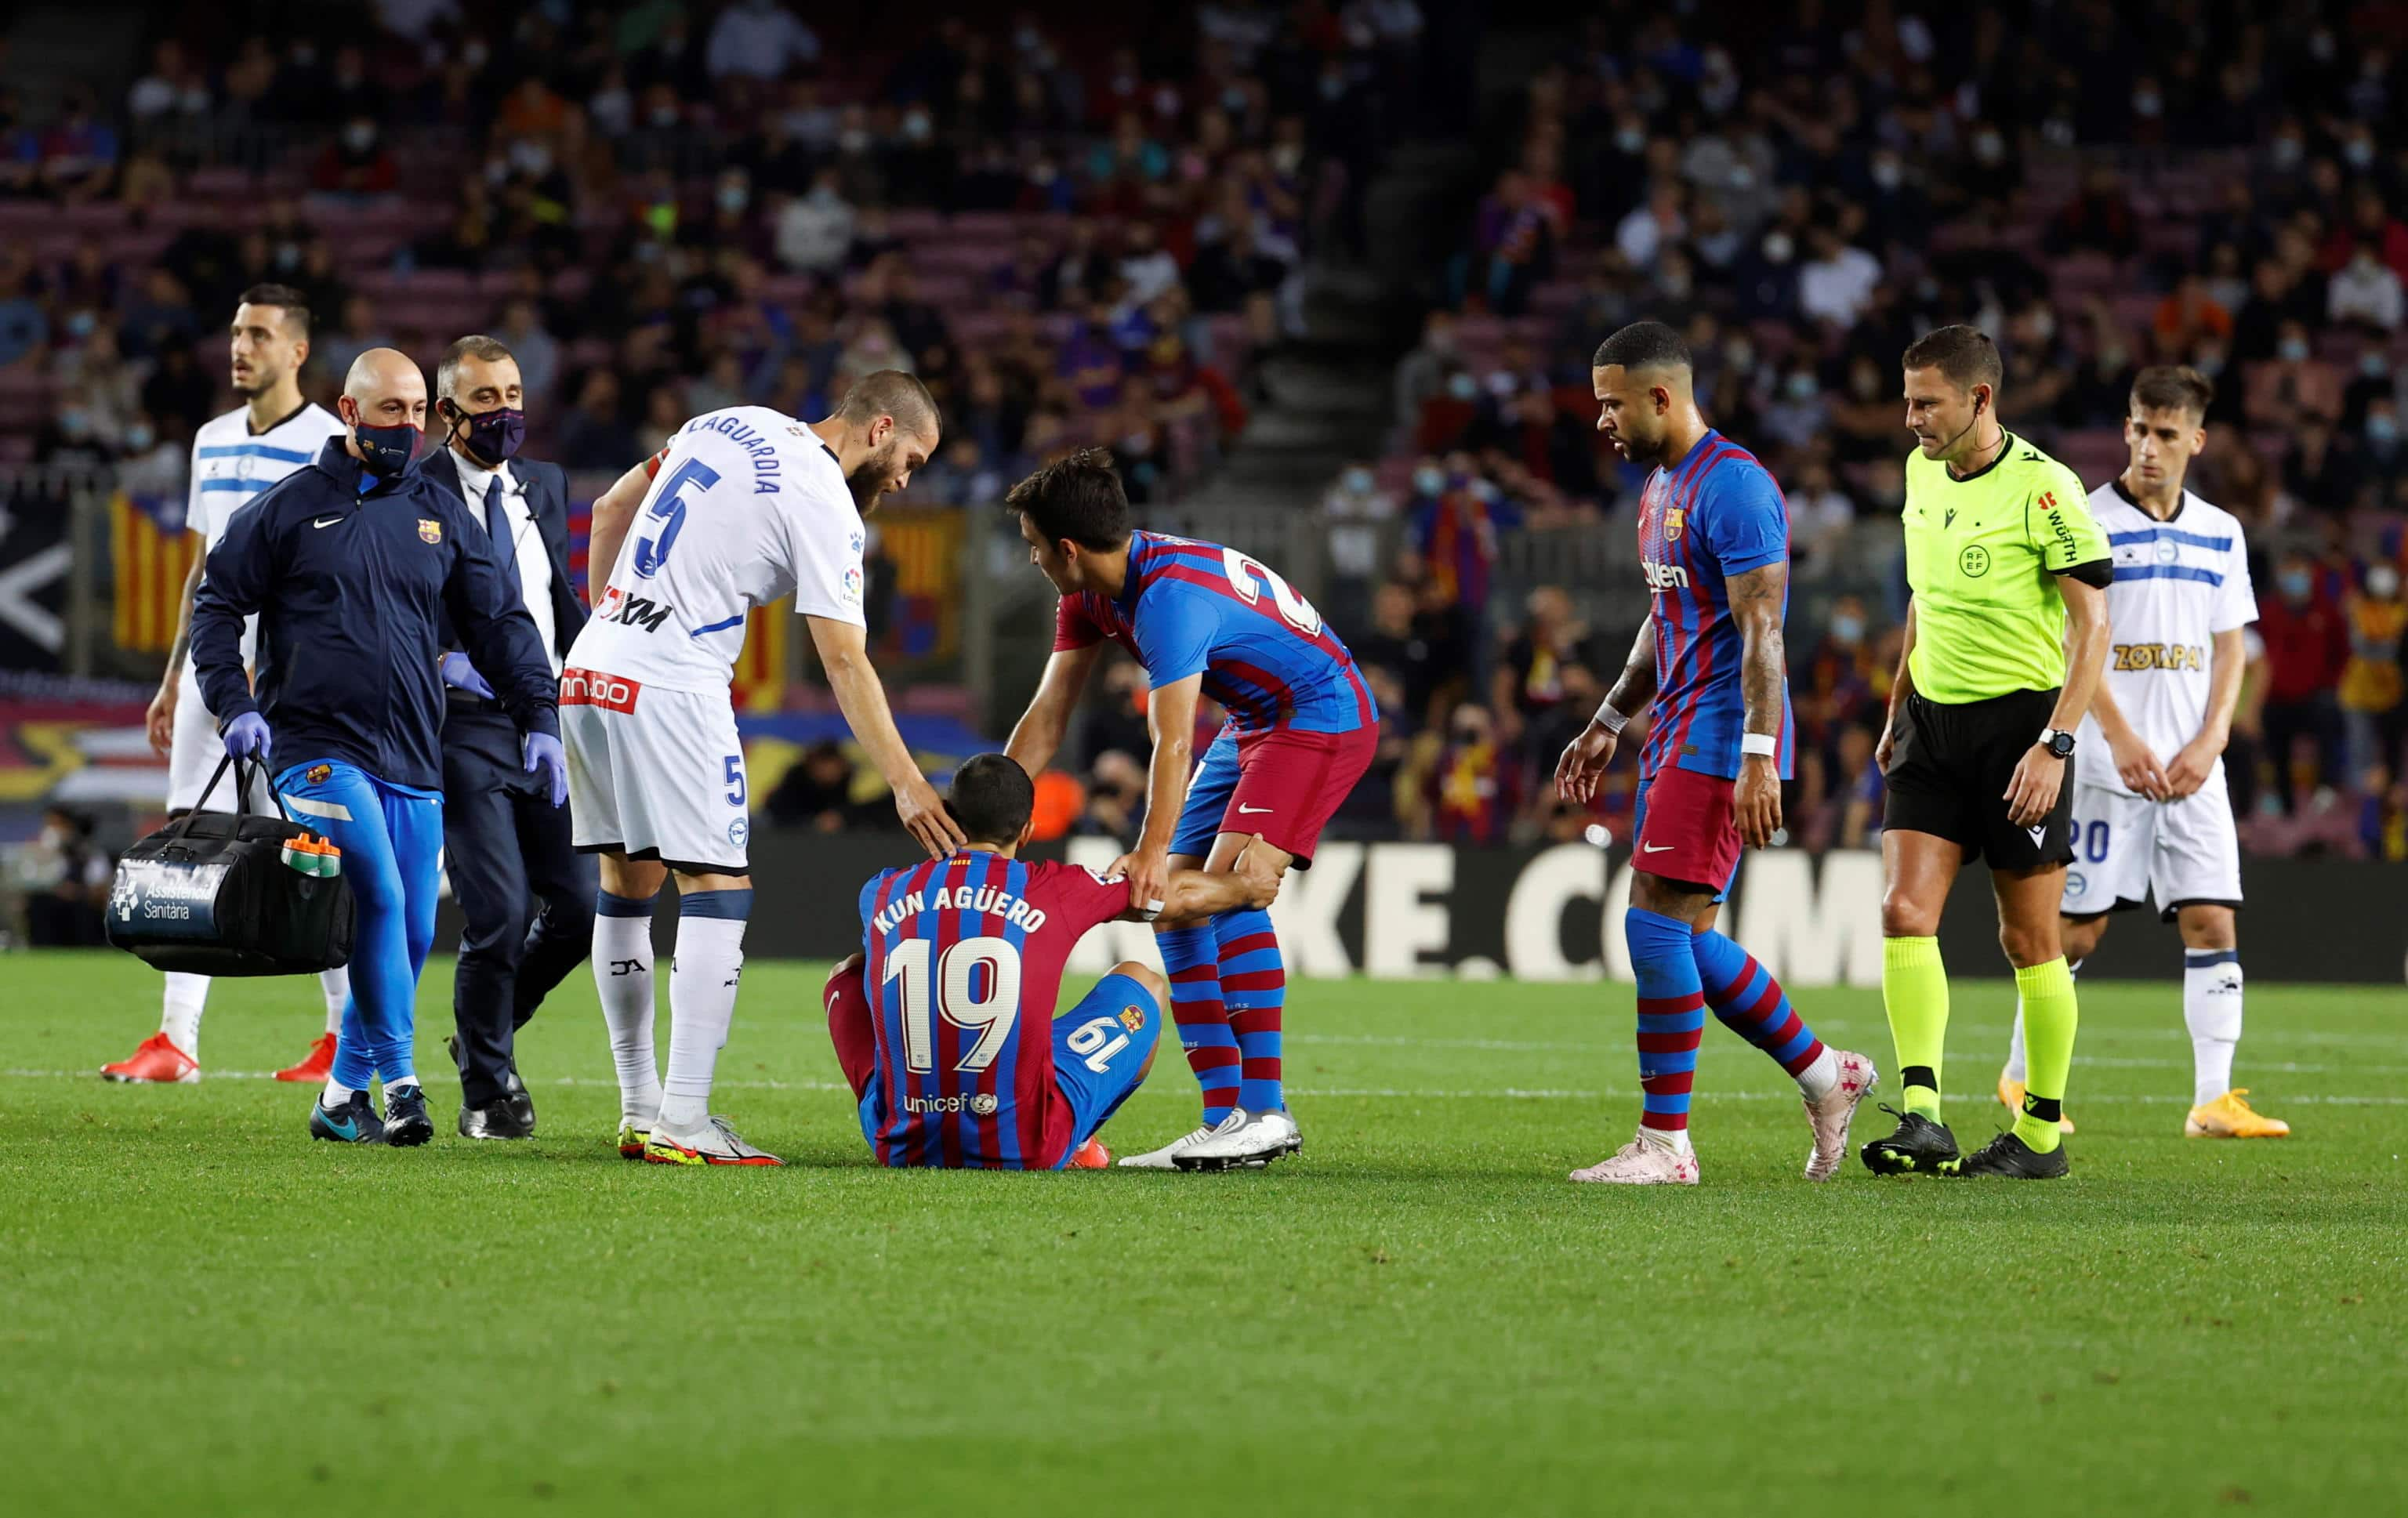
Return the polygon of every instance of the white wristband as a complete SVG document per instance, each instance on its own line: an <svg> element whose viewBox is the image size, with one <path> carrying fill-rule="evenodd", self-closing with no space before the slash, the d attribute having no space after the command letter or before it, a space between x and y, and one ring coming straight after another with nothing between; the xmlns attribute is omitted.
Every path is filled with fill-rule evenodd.
<svg viewBox="0 0 2408 1518"><path fill-rule="evenodd" d="M1609 702L1601 702L1593 716L1593 721L1605 728L1611 733L1618 735L1624 730L1629 719L1612 708Z"/></svg>
<svg viewBox="0 0 2408 1518"><path fill-rule="evenodd" d="M1741 748L1742 755L1757 755L1771 757L1777 755L1778 738L1772 735L1751 733L1743 733Z"/></svg>

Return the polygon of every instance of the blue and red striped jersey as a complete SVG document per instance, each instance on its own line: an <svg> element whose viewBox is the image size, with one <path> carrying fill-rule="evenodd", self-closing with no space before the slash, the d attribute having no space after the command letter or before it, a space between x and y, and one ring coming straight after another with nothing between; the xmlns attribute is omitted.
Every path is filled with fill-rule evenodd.
<svg viewBox="0 0 2408 1518"><path fill-rule="evenodd" d="M1055 650L1082 648L1108 637L1140 660L1155 688L1201 673L1203 694L1226 709L1230 727L1240 734L1284 729L1342 734L1378 723L1378 707L1347 649L1312 607L1277 574L1232 548L1140 531L1132 535L1127 582L1117 599L1088 590L1060 598Z"/></svg>
<svg viewBox="0 0 2408 1518"><path fill-rule="evenodd" d="M1739 770L1743 723L1742 635L1730 612L1727 579L1787 559L1788 527L1785 500L1770 472L1749 452L1710 428L1676 466L1652 472L1642 491L1639 522L1641 558L1652 596L1657 684L1655 711L1641 759L1641 774L1651 775L1667 763L1696 772L1734 779ZM1784 680L1776 765L1783 779L1792 776L1794 730Z"/></svg>
<svg viewBox="0 0 2408 1518"><path fill-rule="evenodd" d="M1126 881L1060 863L1020 861L975 849L908 868L882 871L865 885L858 903L864 925L865 985L875 1013L876 1076L888 1119L872 1139L880 1162L891 1165L1048 1169L1061 1158L1072 1136L1073 1111L1054 1082L1052 1023L1068 956L1086 931L1128 910Z"/></svg>

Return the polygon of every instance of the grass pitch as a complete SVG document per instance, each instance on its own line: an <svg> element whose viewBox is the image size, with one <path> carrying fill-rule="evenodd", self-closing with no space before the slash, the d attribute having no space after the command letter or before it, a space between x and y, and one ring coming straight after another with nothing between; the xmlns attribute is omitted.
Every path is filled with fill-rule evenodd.
<svg viewBox="0 0 2408 1518"><path fill-rule="evenodd" d="M609 1146L616 1097L591 983L575 977L521 1044L542 1124L534 1143L473 1145L452 1137L451 1080L432 1081L439 1138L422 1151L339 1150L305 1138L305 1092L252 1076L297 1055L318 1023L314 981L221 982L207 1024L198 1087L113 1088L88 1074L154 1025L158 980L126 955L0 958L1 1483L22 1513L378 1511L810 1512L1685 1512L2195 1513L2225 1503L2286 1512L2401 1511L2408 1371L2408 993L2253 985L2240 1076L2297 1137L2250 1145L2183 1140L2189 1061L2175 985L2086 985L2070 1183L1798 1179L1807 1137L1789 1084L1764 1058L1710 1024L1695 1116L1706 1184L1694 1191L1573 1187L1562 1176L1627 1139L1637 1110L1627 987L1304 982L1291 994L1287 1070L1308 1152L1265 1174L897 1174L871 1167L824 1036L811 967L751 965L716 1102L788 1168L699 1171L624 1164ZM1950 1119L1969 1150L2004 1117L1988 1096L2013 1002L2009 984L1957 983ZM1193 1122L1194 1090L1173 1050L1104 1137L1118 1149L1152 1147ZM1819 1033L1893 1066L1875 993L1802 996ZM422 1063L442 1072L451 974L438 960L422 996Z"/></svg>

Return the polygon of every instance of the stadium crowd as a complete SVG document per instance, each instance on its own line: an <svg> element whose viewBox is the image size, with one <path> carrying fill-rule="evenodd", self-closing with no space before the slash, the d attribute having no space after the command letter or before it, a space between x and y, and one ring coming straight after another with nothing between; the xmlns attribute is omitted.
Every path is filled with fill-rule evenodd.
<svg viewBox="0 0 2408 1518"><path fill-rule="evenodd" d="M1506 581L1516 544L1568 526L1628 538L1641 475L1598 445L1587 366L1600 336L1649 316L1686 334L1710 421L1770 464L1788 494L1796 569L1789 644L1802 755L1789 812L1804 841L1859 843L1878 824L1881 775L1871 764L1905 599L1892 518L1904 492L1898 356L1917 332L1964 319L1997 336L2007 363L2002 414L2098 486L2125 465L2121 423L2132 375L2148 363L2193 364L2219 388L2193 488L2247 526L2262 617L2229 769L2252 848L2403 856L2401 565L2408 560L2408 452L2400 438L2408 246L2408 86L2390 46L2358 46L2336 7L2278 33L2254 7L2227 4L1985 7L1943 19L1874 0L1845 19L1809 0L1784 24L1745 34L1650 7L1609 4L1487 136L1485 182L1455 257L1434 276L1423 337L1397 368L1391 451L1346 472L1325 497L1334 537L1389 523L1408 544L1356 648L1407 695L1393 723L1400 823L1430 836L1552 836L1576 830L1540 784L1566 734L1619 669L1640 613L1635 566L1560 590ZM1574 600L1615 613L1615 626L1588 627ZM1606 824L1627 823L1627 791L1608 797Z"/></svg>
<svg viewBox="0 0 2408 1518"><path fill-rule="evenodd" d="M353 355L387 342L425 357L460 331L491 330L521 356L537 442L568 467L621 468L690 415L742 400L823 416L853 376L894 365L919 373L954 421L921 494L961 505L991 499L1031 461L1090 440L1114 446L1136 494L1158 496L1205 469L1258 400L1254 360L1296 330L1299 267L1316 237L1359 236L1359 205L1385 115L1406 107L1420 78L1420 15L1412 0L1284 8L1229 2L1164 21L1140 46L1027 11L1010 20L934 17L906 43L822 33L781 0L540 7L488 14L385 0L366 30L338 8L295 7L272 36L165 23L122 102L74 86L46 120L0 95L0 447L44 463L114 463L172 483L195 425L217 408L216 330L236 292L264 280L302 288L318 320L310 393L322 401Z"/></svg>

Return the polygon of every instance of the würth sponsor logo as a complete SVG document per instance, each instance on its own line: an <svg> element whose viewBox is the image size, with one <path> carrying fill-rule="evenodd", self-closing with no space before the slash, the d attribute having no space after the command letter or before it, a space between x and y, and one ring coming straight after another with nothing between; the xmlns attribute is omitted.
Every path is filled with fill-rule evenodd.
<svg viewBox="0 0 2408 1518"><path fill-rule="evenodd" d="M591 705L624 713L630 713L635 709L641 685L631 680L572 666L562 672L559 705Z"/></svg>

